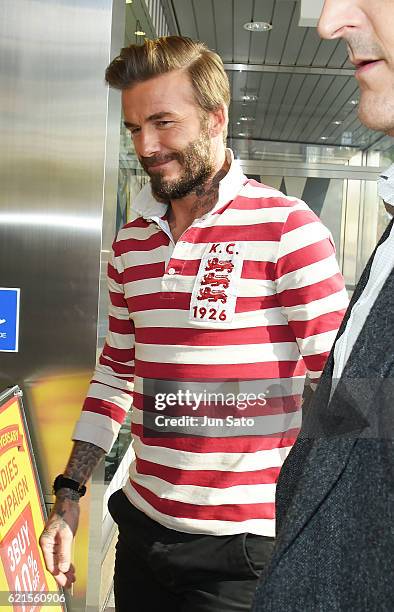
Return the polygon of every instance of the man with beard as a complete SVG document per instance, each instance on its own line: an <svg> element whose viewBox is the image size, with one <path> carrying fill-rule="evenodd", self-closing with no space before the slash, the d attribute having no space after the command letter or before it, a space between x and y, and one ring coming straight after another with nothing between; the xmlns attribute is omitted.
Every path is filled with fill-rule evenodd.
<svg viewBox="0 0 394 612"><path fill-rule="evenodd" d="M81 416L74 433L75 446L65 472L55 480L56 504L40 541L48 568L62 585L74 581L69 551L78 520L78 499L98 460L110 449L131 403L134 456L127 483L109 499L110 511L119 528L114 580L117 611L189 610L193 612L249 610L259 573L271 553L274 531L274 491L279 470L300 426L300 397L307 369L311 379L317 381L348 302L329 233L304 203L247 178L225 145L230 88L221 59L202 44L180 37L169 37L129 46L107 67L107 83L121 90L125 124L130 131L138 158L151 179L133 203L136 218L122 229L115 240L109 271L111 306L108 337L93 378Z"/></svg>
<svg viewBox="0 0 394 612"><path fill-rule="evenodd" d="M293 612L388 611L394 609L393 559L394 555L394 311L392 305L394 290L394 232L392 219L361 277L318 386L306 413L299 438L284 464L277 487L277 540L271 563L264 573L257 591L253 612ZM320 36L331 40L341 38L346 42L350 61L354 64L360 91L359 118L367 126L394 137L394 0L326 0L319 24ZM381 176L378 185L379 195L391 205L394 201L394 165Z"/></svg>

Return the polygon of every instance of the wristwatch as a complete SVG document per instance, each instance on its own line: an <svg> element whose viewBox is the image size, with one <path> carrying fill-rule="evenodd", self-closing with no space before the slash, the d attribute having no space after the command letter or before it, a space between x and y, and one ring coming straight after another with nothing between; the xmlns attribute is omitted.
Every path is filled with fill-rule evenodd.
<svg viewBox="0 0 394 612"><path fill-rule="evenodd" d="M86 492L86 486L81 484L75 480L66 477L60 474L55 478L53 485L53 492L56 496L57 491L62 488L66 488L71 489L77 492L80 497L84 496Z"/></svg>

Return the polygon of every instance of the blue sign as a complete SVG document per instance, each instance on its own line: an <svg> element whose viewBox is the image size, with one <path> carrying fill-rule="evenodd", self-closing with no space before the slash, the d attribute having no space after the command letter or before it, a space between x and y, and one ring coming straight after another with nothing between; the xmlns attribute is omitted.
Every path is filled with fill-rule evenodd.
<svg viewBox="0 0 394 612"><path fill-rule="evenodd" d="M10 288L0 288L0 352L18 352L19 326L19 315L20 293L20 289Z"/></svg>

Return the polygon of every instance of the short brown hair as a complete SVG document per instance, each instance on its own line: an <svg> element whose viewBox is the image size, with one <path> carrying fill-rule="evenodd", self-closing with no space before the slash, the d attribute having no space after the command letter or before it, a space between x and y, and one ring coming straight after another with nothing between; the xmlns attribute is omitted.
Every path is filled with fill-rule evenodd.
<svg viewBox="0 0 394 612"><path fill-rule="evenodd" d="M122 49L120 55L111 62L105 71L105 80L111 87L122 90L127 89L138 83L175 70L185 70L189 76L193 87L197 104L205 113L214 111L224 105L228 108L230 103L230 93L229 82L221 59L218 54L208 49L204 43L196 42L189 38L176 36L169 36L151 40L147 38L142 46L133 44ZM225 130L224 138L225 140L227 130Z"/></svg>

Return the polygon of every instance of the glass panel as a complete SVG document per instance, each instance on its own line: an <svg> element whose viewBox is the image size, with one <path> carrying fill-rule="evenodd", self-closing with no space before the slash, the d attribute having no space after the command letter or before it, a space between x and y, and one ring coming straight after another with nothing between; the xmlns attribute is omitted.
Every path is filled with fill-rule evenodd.
<svg viewBox="0 0 394 612"><path fill-rule="evenodd" d="M277 188L286 195L296 197L306 202L308 205L317 215L331 232L337 249L338 259L341 247L341 227L344 181L340 179L335 179L308 177L299 177L277 176L262 175L255 177L264 184Z"/></svg>
<svg viewBox="0 0 394 612"><path fill-rule="evenodd" d="M119 166L116 219L116 231L118 232L121 227L133 219L132 205L136 196L149 178L142 169L137 158L129 131L124 126L122 117L120 128ZM121 427L118 437L111 450L105 459L105 484L110 483L131 443L130 427L131 413L129 413ZM143 6L139 3L127 3L124 46L143 42L144 37L135 35L137 23L149 37L154 37L154 33L144 11Z"/></svg>
<svg viewBox="0 0 394 612"><path fill-rule="evenodd" d="M120 137L119 179L118 188L117 227L117 231L126 223L132 220L133 216L132 209L132 205L135 198L143 186L149 179L148 175L145 173L139 163L129 131L124 126L122 121Z"/></svg>

